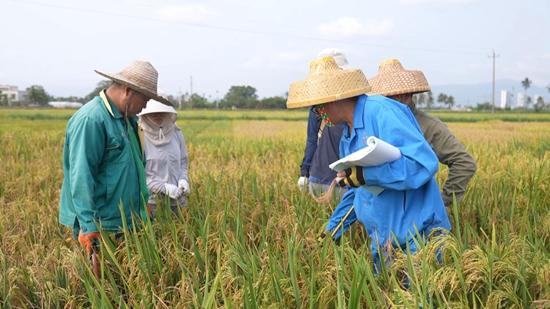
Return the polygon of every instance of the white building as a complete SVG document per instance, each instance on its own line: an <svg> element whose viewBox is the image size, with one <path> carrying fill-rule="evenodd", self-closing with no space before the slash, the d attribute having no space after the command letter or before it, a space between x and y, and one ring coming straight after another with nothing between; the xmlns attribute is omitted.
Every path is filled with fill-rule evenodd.
<svg viewBox="0 0 550 309"><path fill-rule="evenodd" d="M501 90L501 96L500 103L499 107L502 109L511 108L512 106L512 94L506 90Z"/></svg>
<svg viewBox="0 0 550 309"><path fill-rule="evenodd" d="M83 104L78 102L74 102L56 101L52 101L47 104L55 108L72 108L76 109L80 108Z"/></svg>
<svg viewBox="0 0 550 309"><path fill-rule="evenodd" d="M19 91L17 86L7 85L0 85L0 88L1 96L5 97L10 107L12 103L20 101L20 91Z"/></svg>
<svg viewBox="0 0 550 309"><path fill-rule="evenodd" d="M526 97L524 93L519 92L517 95L517 99L516 108L526 108Z"/></svg>

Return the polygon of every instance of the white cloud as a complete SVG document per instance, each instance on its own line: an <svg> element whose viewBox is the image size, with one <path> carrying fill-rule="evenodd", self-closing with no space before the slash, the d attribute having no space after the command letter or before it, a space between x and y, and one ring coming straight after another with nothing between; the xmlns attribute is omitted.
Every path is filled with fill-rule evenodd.
<svg viewBox="0 0 550 309"><path fill-rule="evenodd" d="M354 17L342 17L334 21L322 24L317 27L318 30L321 34L333 37L348 38L359 36L383 36L389 33L393 27L393 21L389 19L379 20L372 20L365 23L362 23Z"/></svg>
<svg viewBox="0 0 550 309"><path fill-rule="evenodd" d="M477 0L400 0L401 5L402 4L409 5L457 5L470 3L475 1Z"/></svg>
<svg viewBox="0 0 550 309"><path fill-rule="evenodd" d="M156 12L157 16L162 19L168 21L193 22L200 22L204 21L210 17L216 16L216 13L212 11L204 5L198 4L180 4L176 5L166 5L160 8Z"/></svg>

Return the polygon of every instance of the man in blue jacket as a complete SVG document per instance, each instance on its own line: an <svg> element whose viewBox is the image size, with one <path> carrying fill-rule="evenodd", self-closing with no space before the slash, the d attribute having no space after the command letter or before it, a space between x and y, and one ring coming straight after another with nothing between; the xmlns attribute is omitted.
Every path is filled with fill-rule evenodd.
<svg viewBox="0 0 550 309"><path fill-rule="evenodd" d="M313 106L321 113L326 115L325 119L335 124L344 123L346 127L340 142L340 157L346 156L365 147L369 136L374 136L398 148L401 153L401 159L377 166L366 167L356 166L338 174L343 178L342 183L350 187L333 213L325 231L337 239L357 220L363 224L371 239L371 248L375 262L389 248L400 248L404 250L408 247L413 253L417 250L414 239L418 237L427 238L435 230L449 230L451 226L434 176L438 167L438 160L431 148L424 138L418 124L410 110L401 103L382 96L369 96L365 95L370 89L367 79L360 70L339 68L331 56L314 60L310 64L310 72L306 79L291 84L287 103L288 108ZM374 186L382 188L382 192L373 193L369 188Z"/></svg>

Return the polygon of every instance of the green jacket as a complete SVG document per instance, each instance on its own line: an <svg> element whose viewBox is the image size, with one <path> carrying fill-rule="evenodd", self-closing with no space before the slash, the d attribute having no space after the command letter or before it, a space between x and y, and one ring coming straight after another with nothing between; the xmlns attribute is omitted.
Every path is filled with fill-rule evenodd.
<svg viewBox="0 0 550 309"><path fill-rule="evenodd" d="M467 184L476 172L476 163L473 157L467 152L465 148L449 130L445 124L440 120L417 109L412 107L413 114L420 125L423 132L424 136L436 154L441 163L448 166L448 176L442 191L442 197L446 206L452 205L454 193L457 202L462 199L467 187Z"/></svg>
<svg viewBox="0 0 550 309"><path fill-rule="evenodd" d="M129 131L126 126L126 120L117 108L115 104L109 103L105 104L102 98L97 96L77 111L70 119L67 126L63 155L63 165L64 177L61 191L59 220L61 224L65 225L72 229L75 236L81 231L85 233L94 232L100 229L110 231L119 231L122 227L122 217L119 206L122 202L128 227L132 225L132 214L143 215L143 202L140 198L140 183L138 167L135 163L129 133L136 134L136 118L130 119L129 123L133 126L133 130ZM111 107L111 111L107 109L107 104ZM138 163L144 165L143 161Z"/></svg>

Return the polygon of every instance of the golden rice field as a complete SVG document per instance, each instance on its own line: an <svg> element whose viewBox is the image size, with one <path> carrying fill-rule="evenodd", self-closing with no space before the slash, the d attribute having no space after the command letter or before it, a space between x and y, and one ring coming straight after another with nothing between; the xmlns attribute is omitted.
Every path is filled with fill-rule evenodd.
<svg viewBox="0 0 550 309"><path fill-rule="evenodd" d="M320 244L316 240L330 214L330 206L319 205L298 190L296 183L305 140L305 112L237 112L191 111L180 113L178 122L186 137L189 150L192 193L187 210L180 219L162 211L156 221L125 235L122 242L114 243L107 238L102 245L102 277L98 280L92 275L87 259L75 241L68 239L70 233L57 223L59 193L62 180L61 156L66 119L73 111L35 110L0 110L0 308L73 308L86 307L109 308L242 308L550 308L550 115L511 115L516 118L474 114L444 114L450 127L477 160L478 170L462 203L452 207L452 234L434 239L413 256L396 253L393 264L376 276L373 271L365 233L356 225L338 247L328 240ZM435 260L434 251L442 247L442 263ZM410 287L404 289L401 279L406 274L410 279ZM446 169L442 167L437 177L440 182L446 178Z"/></svg>

